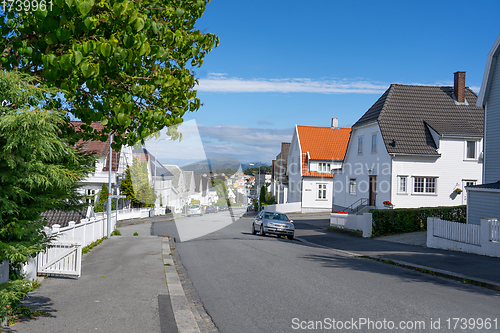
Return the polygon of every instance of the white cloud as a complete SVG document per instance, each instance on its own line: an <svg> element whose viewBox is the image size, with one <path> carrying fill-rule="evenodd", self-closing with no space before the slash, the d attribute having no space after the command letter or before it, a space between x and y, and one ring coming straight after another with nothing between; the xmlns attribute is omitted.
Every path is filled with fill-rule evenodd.
<svg viewBox="0 0 500 333"><path fill-rule="evenodd" d="M212 73L206 78L199 79L199 85L196 89L200 91L213 92L240 93L254 92L261 93L269 92L288 93L319 93L323 94L346 93L371 94L381 94L387 89L389 85L381 83L373 83L361 80L314 80L306 78L265 79L255 79L227 78L225 73Z"/></svg>
<svg viewBox="0 0 500 333"><path fill-rule="evenodd" d="M293 129L272 129L252 128L240 126L214 126L198 125L198 129L204 144L205 151L208 156L226 156L233 157L243 162L254 161L261 161L270 164L271 160L275 158L280 151L282 142L290 142L293 133Z"/></svg>

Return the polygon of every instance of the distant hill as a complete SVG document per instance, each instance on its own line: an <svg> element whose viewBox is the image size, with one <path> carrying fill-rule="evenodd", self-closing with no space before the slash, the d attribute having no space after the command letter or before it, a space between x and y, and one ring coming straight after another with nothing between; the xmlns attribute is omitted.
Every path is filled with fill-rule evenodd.
<svg viewBox="0 0 500 333"><path fill-rule="evenodd" d="M236 169L237 171L241 167L242 171L257 166L266 166L268 165L259 162L251 163L255 165L253 166L248 163L242 164L237 160L233 158L227 157L211 157L207 160L204 160L192 163L186 165L181 167L184 170L188 171L192 171L196 174L200 175L211 171L215 173L217 169L218 170Z"/></svg>

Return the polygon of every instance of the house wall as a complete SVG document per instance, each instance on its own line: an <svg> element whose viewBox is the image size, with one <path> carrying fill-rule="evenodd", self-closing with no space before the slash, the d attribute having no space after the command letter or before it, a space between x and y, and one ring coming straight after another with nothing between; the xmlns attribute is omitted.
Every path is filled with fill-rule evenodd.
<svg viewBox="0 0 500 333"><path fill-rule="evenodd" d="M486 102L485 113L485 137L484 154L485 158L484 163L484 183L492 183L500 180L500 131L497 129L500 129L500 63L498 63L498 57L494 57L492 61L493 72L491 73L492 77L490 83L488 98Z"/></svg>
<svg viewBox="0 0 500 333"><path fill-rule="evenodd" d="M477 189L475 190L468 190L467 223L470 224L475 224L479 225L481 218L495 218L500 220L500 190L495 190Z"/></svg>
<svg viewBox="0 0 500 333"><path fill-rule="evenodd" d="M397 155L393 158L391 183L393 184L391 191L392 202L395 208L414 208L421 207L454 206L466 204L466 193L465 191L458 195L453 192L457 187L464 191L465 182L470 180L480 185L482 178L482 162L478 158L471 160L466 160L466 141L471 139L467 139L441 138L438 151L441 155L440 157L420 156L409 156ZM414 177L437 177L436 182L436 194L416 193L414 192ZM399 176L406 176L407 188L406 194L399 191ZM478 157L480 152L481 143L479 140L476 145L476 157Z"/></svg>
<svg viewBox="0 0 500 333"><path fill-rule="evenodd" d="M289 179L288 190L288 202L300 202L302 193L301 188L302 171L301 170L301 150L297 134L297 130L296 128L293 134L290 148L288 157L287 168L287 174Z"/></svg>
<svg viewBox="0 0 500 333"><path fill-rule="evenodd" d="M332 201L333 179L331 178L307 177L303 177L302 184L302 208L309 208L326 210L330 211L332 206ZM327 199L318 199L318 184L326 184Z"/></svg>
<svg viewBox="0 0 500 333"><path fill-rule="evenodd" d="M386 149L380 131L378 123L373 123L366 126L363 126L353 129L351 135L341 172L334 172L334 185L332 188L334 200L334 204L338 206L347 207L355 203L362 198L369 199L369 176L377 176L376 193L376 207L383 208L383 201L390 200L391 190L391 158ZM356 194L350 194L350 179L356 179ZM372 153L372 135L377 134L376 147L376 151ZM358 153L358 138L363 136L362 153Z"/></svg>

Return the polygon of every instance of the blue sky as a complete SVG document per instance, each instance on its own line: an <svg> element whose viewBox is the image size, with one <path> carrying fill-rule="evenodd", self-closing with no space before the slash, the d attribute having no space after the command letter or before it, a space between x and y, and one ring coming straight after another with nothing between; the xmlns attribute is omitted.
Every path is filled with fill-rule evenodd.
<svg viewBox="0 0 500 333"><path fill-rule="evenodd" d="M329 126L332 117L338 117L340 126L351 126L378 99L391 83L437 85L452 85L454 71L466 71L466 84L478 93L481 85L487 55L500 31L498 17L500 1L336 1L332 0L288 1L268 1L212 0L201 19L197 23L197 29L220 36L220 45L207 56L202 67L194 69L199 80L198 95L204 104L198 112L186 114L184 120L196 120L207 156L224 155L236 158L242 162L257 161L269 164L279 152L281 141L290 141L295 124L315 126Z"/></svg>

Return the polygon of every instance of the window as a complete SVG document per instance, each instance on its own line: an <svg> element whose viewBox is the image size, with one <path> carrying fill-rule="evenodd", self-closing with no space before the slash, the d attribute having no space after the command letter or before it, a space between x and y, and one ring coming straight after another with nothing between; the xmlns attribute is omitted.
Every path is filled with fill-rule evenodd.
<svg viewBox="0 0 500 333"><path fill-rule="evenodd" d="M371 152L377 152L377 134L373 134L372 137L372 141Z"/></svg>
<svg viewBox="0 0 500 333"><path fill-rule="evenodd" d="M476 157L476 142L474 141L467 141L466 152L466 158L469 159L475 159Z"/></svg>
<svg viewBox="0 0 500 333"><path fill-rule="evenodd" d="M355 178L351 178L349 184L349 192L350 194L354 194L355 196L356 192L356 180Z"/></svg>
<svg viewBox="0 0 500 333"><path fill-rule="evenodd" d="M319 163L318 170L320 172L330 172L330 163Z"/></svg>
<svg viewBox="0 0 500 333"><path fill-rule="evenodd" d="M398 176L399 183L398 192L401 193L406 193L407 191L407 176Z"/></svg>
<svg viewBox="0 0 500 333"><path fill-rule="evenodd" d="M325 184L318 184L318 199L327 199L326 194L327 193L326 189L327 185Z"/></svg>
<svg viewBox="0 0 500 333"><path fill-rule="evenodd" d="M361 136L362 137L358 137L358 153L362 153L363 151L362 147L363 141L363 137Z"/></svg>
<svg viewBox="0 0 500 333"><path fill-rule="evenodd" d="M92 204L94 203L95 195L95 190L87 189L86 192L86 197L87 195L86 201L87 203Z"/></svg>
<svg viewBox="0 0 500 333"><path fill-rule="evenodd" d="M415 177L414 180L414 193L420 193L435 194L436 192L436 178L432 177Z"/></svg>

